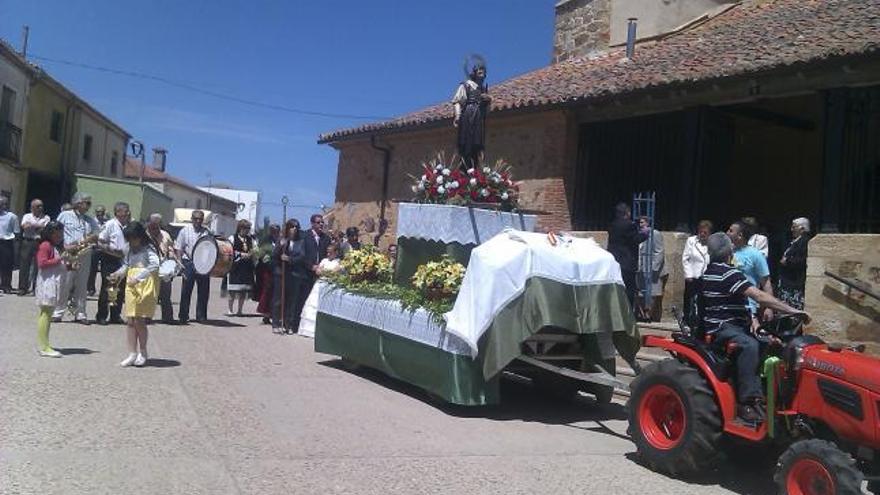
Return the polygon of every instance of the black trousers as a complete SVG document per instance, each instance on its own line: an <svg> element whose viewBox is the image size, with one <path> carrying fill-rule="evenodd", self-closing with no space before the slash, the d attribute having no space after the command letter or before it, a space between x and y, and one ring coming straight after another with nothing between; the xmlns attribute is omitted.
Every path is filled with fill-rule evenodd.
<svg viewBox="0 0 880 495"><path fill-rule="evenodd" d="M36 264L36 253L39 243L39 239L31 239L23 238L21 242L20 249L19 276L18 286L21 292L28 292L34 290L37 269Z"/></svg>
<svg viewBox="0 0 880 495"><path fill-rule="evenodd" d="M635 305L635 299L637 290L636 271L622 270L621 272L626 291L626 295L630 305L634 311Z"/></svg>
<svg viewBox="0 0 880 495"><path fill-rule="evenodd" d="M98 299L96 318L99 321L106 321L109 313L110 320L117 321L121 319L121 314L124 302L125 293L124 286L121 282L119 283L120 289L117 294L115 305L110 308L108 290L110 284L108 277L120 268L122 264L121 260L111 255L104 253L97 253L93 258L100 258L101 287Z"/></svg>
<svg viewBox="0 0 880 495"><path fill-rule="evenodd" d="M197 286L197 295L196 318L197 321L207 320L207 309L210 292L210 277L207 275L200 275L195 272L193 264L190 260L184 260L184 277L181 294L178 317L181 322L185 323L189 321L191 299L194 286Z"/></svg>
<svg viewBox="0 0 880 495"><path fill-rule="evenodd" d="M695 320L700 316L696 314L698 311L696 306L700 285L700 279L686 279L685 281L683 306L683 320L694 328L699 322Z"/></svg>
<svg viewBox="0 0 880 495"><path fill-rule="evenodd" d="M272 324L274 328L283 328L289 330L297 331L299 326L301 315L305 301L308 296L308 292L304 290L308 280L295 276L289 272L285 274L284 287L284 295L282 299L282 276L277 269L273 276L273 285ZM284 309L283 322L282 319L282 306Z"/></svg>
<svg viewBox="0 0 880 495"><path fill-rule="evenodd" d="M727 324L715 332L712 344L718 352L722 352L728 342L735 342L739 348L735 357L737 372L736 388L739 403L746 403L750 399L763 397L761 382L758 375L759 357L759 342L749 333L749 329Z"/></svg>
<svg viewBox="0 0 880 495"><path fill-rule="evenodd" d="M158 301L161 309L162 321L167 323L174 321L173 307L171 299L172 291L172 280L160 282Z"/></svg>
<svg viewBox="0 0 880 495"><path fill-rule="evenodd" d="M0 240L0 290L11 291L12 275L14 264L14 240Z"/></svg>
<svg viewBox="0 0 880 495"><path fill-rule="evenodd" d="M90 294L96 292L96 279L97 275L101 270L100 264L102 260L102 254L94 254L91 258L91 262L89 275L87 285L87 290ZM102 286L104 281L102 276Z"/></svg>

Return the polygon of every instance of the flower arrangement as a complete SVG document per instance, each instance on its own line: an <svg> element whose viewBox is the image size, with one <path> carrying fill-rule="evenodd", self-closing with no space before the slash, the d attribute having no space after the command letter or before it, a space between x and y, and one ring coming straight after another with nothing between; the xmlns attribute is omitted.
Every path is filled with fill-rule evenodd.
<svg viewBox="0 0 880 495"><path fill-rule="evenodd" d="M392 269L391 262L387 256L379 251L373 245L366 245L358 249L349 251L341 262L342 268L351 281L356 283L366 281L389 281L392 275Z"/></svg>
<svg viewBox="0 0 880 495"><path fill-rule="evenodd" d="M459 292L466 268L445 254L440 261L433 261L419 266L412 278L413 286L429 300L448 299L452 298Z"/></svg>
<svg viewBox="0 0 880 495"><path fill-rule="evenodd" d="M464 204L470 202L498 204L507 209L516 209L519 193L519 184L512 179L511 167L501 158L492 167L486 166L464 170L458 165L464 162L460 160L453 160L454 166L445 160L443 154L438 154L434 159L422 165L422 173L420 177L411 176L414 181L412 188L416 202L440 204Z"/></svg>

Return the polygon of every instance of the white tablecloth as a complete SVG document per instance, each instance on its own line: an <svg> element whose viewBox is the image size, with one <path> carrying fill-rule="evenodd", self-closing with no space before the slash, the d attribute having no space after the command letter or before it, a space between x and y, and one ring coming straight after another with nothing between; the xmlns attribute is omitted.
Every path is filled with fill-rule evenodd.
<svg viewBox="0 0 880 495"><path fill-rule="evenodd" d="M471 355L477 356L477 343L498 313L524 291L527 280L533 277L542 277L575 286L614 283L623 285L620 267L611 254L603 249L592 239L566 238L552 247L545 234L509 230L494 237L473 250L460 292L451 311L446 313L447 331L460 337L470 348Z"/></svg>
<svg viewBox="0 0 880 495"><path fill-rule="evenodd" d="M365 325L455 354L470 355L471 353L468 345L458 337L446 331L434 321L429 313L422 309L412 312L403 309L398 301L369 298L345 292L328 284L322 284L318 301L318 312Z"/></svg>
<svg viewBox="0 0 880 495"><path fill-rule="evenodd" d="M479 244L486 241L508 228L526 231L534 231L537 220L536 215L501 212L493 210L446 205L407 203L399 203L398 211L397 237L404 237L449 243L456 242L463 244Z"/></svg>

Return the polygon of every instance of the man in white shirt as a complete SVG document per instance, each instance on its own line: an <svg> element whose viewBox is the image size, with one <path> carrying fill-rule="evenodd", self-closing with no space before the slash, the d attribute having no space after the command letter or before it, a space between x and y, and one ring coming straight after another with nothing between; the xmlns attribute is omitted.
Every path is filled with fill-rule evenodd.
<svg viewBox="0 0 880 495"><path fill-rule="evenodd" d="M175 248L184 265L184 275L178 316L180 324L185 324L189 323L190 304L194 285L197 285L197 296L196 321L202 323L207 320L207 309L210 291L210 279L208 275L202 275L195 273L191 255L193 249L200 238L210 234L208 230L203 226L204 218L204 211L194 210L191 217L191 224L183 227L179 233L175 242Z"/></svg>
<svg viewBox="0 0 880 495"><path fill-rule="evenodd" d="M87 281L91 265L92 251L91 247L96 241L99 228L97 222L87 213L91 207L91 195L77 191L72 200L72 209L61 213L57 220L63 226L64 236L64 251L72 253L79 253L76 260L76 269L67 272L59 303L54 313L53 321L59 322L68 308L68 302L72 303L76 322L88 325L89 321L86 312Z"/></svg>
<svg viewBox="0 0 880 495"><path fill-rule="evenodd" d="M7 293L12 292L12 275L14 264L14 242L16 237L20 232L18 216L8 210L8 198L4 197L0 197L0 292Z"/></svg>
<svg viewBox="0 0 880 495"><path fill-rule="evenodd" d="M35 257L40 238L41 231L51 219L49 215L45 214L43 201L37 198L31 201L31 211L23 216L21 222L22 240L21 238L19 273L19 295L25 295L33 290L37 271Z"/></svg>
<svg viewBox="0 0 880 495"><path fill-rule="evenodd" d="M121 312L124 302L124 290L118 290L114 307L109 307L108 287L112 284L108 277L121 267L124 254L128 248L128 244L124 238L123 231L130 221L130 206L124 202L117 202L114 207L114 218L105 223L98 237L98 251L94 254L100 257L101 287L98 300L98 308L96 316L97 323L103 325L107 324L108 311L110 319L108 323L117 324L122 324Z"/></svg>

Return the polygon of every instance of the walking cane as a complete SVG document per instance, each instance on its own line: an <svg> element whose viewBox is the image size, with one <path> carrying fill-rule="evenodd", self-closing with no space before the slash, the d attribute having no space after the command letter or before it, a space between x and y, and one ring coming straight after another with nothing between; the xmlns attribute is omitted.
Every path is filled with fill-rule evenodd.
<svg viewBox="0 0 880 495"><path fill-rule="evenodd" d="M284 333L286 324L285 316L286 298L285 294L286 278L287 262L282 259L281 288L281 314L280 312L282 326L281 333ZM287 253L289 246L289 240L285 238L285 243L284 250L282 254L283 256Z"/></svg>
<svg viewBox="0 0 880 495"><path fill-rule="evenodd" d="M285 316L286 298L285 294L286 278L287 263L282 257L281 290L281 310L280 312L282 329L280 333L285 333ZM289 201L288 197L284 195L281 200L283 207L283 235L285 243L284 252L281 254L285 255L289 249L289 231L286 224L287 220L287 208Z"/></svg>

